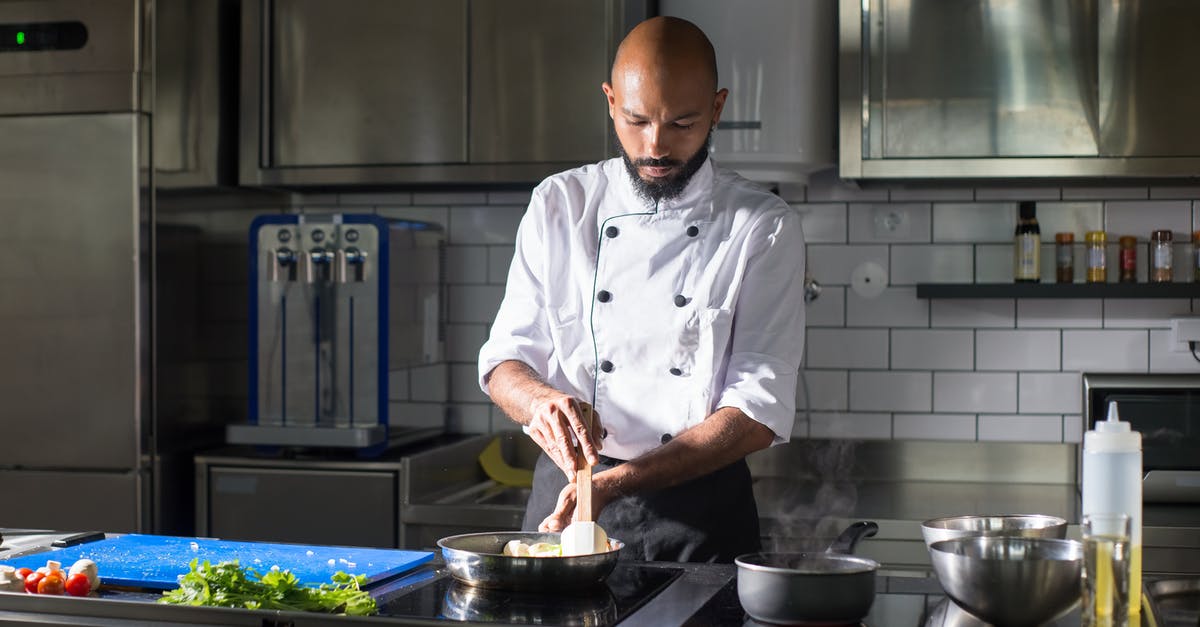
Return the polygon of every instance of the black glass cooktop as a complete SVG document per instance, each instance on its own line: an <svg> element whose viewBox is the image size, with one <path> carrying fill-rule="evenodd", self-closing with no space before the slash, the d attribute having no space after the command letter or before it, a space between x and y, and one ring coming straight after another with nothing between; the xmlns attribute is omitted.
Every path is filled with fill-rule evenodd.
<svg viewBox="0 0 1200 627"><path fill-rule="evenodd" d="M620 562L603 585L591 590L575 594L549 594L509 592L471 587L458 582L442 571L433 581L384 600L380 607L380 615L386 616L481 622L558 625L584 625L606 627L622 620L664 589L682 573L682 569L640 566L630 562Z"/></svg>

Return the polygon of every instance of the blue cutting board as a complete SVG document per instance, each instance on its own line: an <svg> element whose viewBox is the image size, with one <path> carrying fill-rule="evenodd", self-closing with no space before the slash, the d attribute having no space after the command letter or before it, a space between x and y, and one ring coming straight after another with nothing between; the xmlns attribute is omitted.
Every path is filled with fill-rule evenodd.
<svg viewBox="0 0 1200 627"><path fill-rule="evenodd" d="M45 565L47 560L58 560L66 570L77 560L85 558L96 561L102 584L163 589L176 589L178 576L188 572L192 558L215 563L237 559L242 567L252 568L262 574L274 566L291 571L303 584L313 586L330 582L331 575L340 570L354 575L366 574L369 585L433 560L433 553L387 549L229 541L216 539L130 534L1 561L16 568L27 567L35 569Z"/></svg>

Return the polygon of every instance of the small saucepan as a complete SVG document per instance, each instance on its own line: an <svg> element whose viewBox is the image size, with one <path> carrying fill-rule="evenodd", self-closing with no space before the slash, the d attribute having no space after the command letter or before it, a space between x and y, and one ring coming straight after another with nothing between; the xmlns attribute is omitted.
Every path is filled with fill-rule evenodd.
<svg viewBox="0 0 1200 627"><path fill-rule="evenodd" d="M823 553L756 553L739 556L735 560L738 570L738 593L743 609L755 620L772 624L793 625L812 623L857 623L869 612L875 593L875 574L880 564L873 560L852 555L855 545L863 538L875 535L878 529L876 523L862 521L849 526Z"/></svg>

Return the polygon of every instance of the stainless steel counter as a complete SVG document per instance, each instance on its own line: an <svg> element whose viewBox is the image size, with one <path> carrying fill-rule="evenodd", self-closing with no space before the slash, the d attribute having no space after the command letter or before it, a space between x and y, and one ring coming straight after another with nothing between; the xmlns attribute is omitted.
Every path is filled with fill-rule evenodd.
<svg viewBox="0 0 1200 627"><path fill-rule="evenodd" d="M990 442L876 441L872 442L802 440L756 453L749 458L766 546L782 549L816 548L802 543L804 537L829 538L854 520L873 520L881 526L877 536L860 544L858 552L895 568L929 568L929 558L920 534L920 522L936 517L975 514L1038 513L1061 517L1069 521L1068 537L1079 538L1080 498L1077 481L1077 445ZM1144 569L1147 573L1194 573L1200 561L1200 505L1149 505L1143 509Z"/></svg>
<svg viewBox="0 0 1200 627"><path fill-rule="evenodd" d="M929 560L920 533L920 522L935 517L969 514L1038 513L1062 517L1072 523L1068 533L1078 538L1079 502L1075 445L990 442L800 440L755 453L749 458L765 547L783 550L816 548L854 520L872 520L880 525L879 535L860 545L860 553L896 568L929 568ZM393 462L399 479L397 545L402 548L426 549L435 547L437 539L458 533L519 529L529 489L501 486L487 477L477 459L484 448L499 436L504 457L513 467L532 468L539 452L531 440L515 430L474 436L410 452ZM1200 506L1148 506L1144 514L1144 556L1147 572L1182 573L1200 562Z"/></svg>

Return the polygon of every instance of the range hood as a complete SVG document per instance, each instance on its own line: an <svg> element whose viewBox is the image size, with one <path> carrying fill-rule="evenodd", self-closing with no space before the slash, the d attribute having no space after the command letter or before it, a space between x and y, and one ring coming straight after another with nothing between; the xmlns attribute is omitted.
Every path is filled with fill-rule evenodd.
<svg viewBox="0 0 1200 627"><path fill-rule="evenodd" d="M1109 177L1148 178L1200 177L1200 82L1193 78L1200 59L1200 3L1190 0L984 0L948 3L941 0L839 0L839 124L840 176L851 179L994 178L1023 177L1058 178Z"/></svg>

